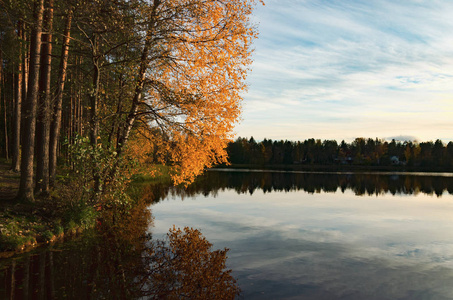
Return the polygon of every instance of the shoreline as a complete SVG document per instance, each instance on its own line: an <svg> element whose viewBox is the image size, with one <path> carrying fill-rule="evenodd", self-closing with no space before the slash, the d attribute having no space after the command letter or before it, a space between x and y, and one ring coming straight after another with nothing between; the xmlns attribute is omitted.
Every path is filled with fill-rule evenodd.
<svg viewBox="0 0 453 300"><path fill-rule="evenodd" d="M58 197L40 197L33 203L18 203L13 200L19 186L19 174L9 170L9 164L5 161L0 161L0 259L27 252L42 246L59 242L78 235L87 229L93 228L99 215L94 211L83 219L78 215L72 215L66 220L62 220L60 215L51 212L58 207L54 205L59 201ZM436 168L397 166L336 165L267 165L233 164L228 166L223 165L212 168L206 171L269 172L344 174L351 173L374 174L436 176L453 177L453 170L446 168ZM139 184L154 181L139 175L134 181Z"/></svg>
<svg viewBox="0 0 453 300"><path fill-rule="evenodd" d="M93 229L111 212L107 209L105 210L93 204L87 203L83 205L72 197L75 186L61 181L58 187L58 191L52 191L49 195L36 197L35 202L29 203L18 202L14 199L19 188L20 174L11 171L8 161L0 160L0 259L7 258L28 252L40 247L64 241L78 236L87 230ZM170 179L164 174L154 177L137 174L133 179L127 190L128 195L134 199L131 203L133 207L137 206L142 193L144 184L155 184L161 182L166 182Z"/></svg>
<svg viewBox="0 0 453 300"><path fill-rule="evenodd" d="M404 173L408 174L415 173L422 173L431 174L435 173L442 174L453 174L453 168L433 167L428 167L396 166L387 166L365 165L299 165L295 164L287 165L283 164L273 165L234 164L230 165L222 165L211 168L210 170L230 169L231 170L251 170L274 171L283 171L306 172L315 173L313 172L328 173L341 173L356 172L367 173L371 172L388 173Z"/></svg>

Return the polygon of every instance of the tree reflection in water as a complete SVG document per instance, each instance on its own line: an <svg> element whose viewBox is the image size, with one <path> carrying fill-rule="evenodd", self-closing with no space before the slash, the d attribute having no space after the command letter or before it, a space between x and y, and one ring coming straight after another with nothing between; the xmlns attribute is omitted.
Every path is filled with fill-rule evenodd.
<svg viewBox="0 0 453 300"><path fill-rule="evenodd" d="M378 195L387 193L415 195L419 193L440 196L446 192L453 194L453 179L452 174L436 174L382 173L325 173L262 171L214 171L207 172L204 176L199 177L195 182L186 188L160 187L160 197L154 198L158 201L166 198L170 195L178 195L178 197L191 197L199 194L216 196L219 190L234 190L239 194L247 193L252 194L257 191L261 191L265 193L287 191L304 191L308 193L333 192L345 192L350 189L357 195Z"/></svg>
<svg viewBox="0 0 453 300"><path fill-rule="evenodd" d="M213 251L212 246L198 230L189 228L174 228L169 231L167 241L154 241L146 231L153 220L145 202L143 202L129 214L124 214L120 222L114 220L113 214L106 216L99 225L99 229L59 245L41 250L37 253L26 255L6 261L0 261L0 299L7 299L182 299L234 299L240 292L235 280L231 275L231 271L225 268L227 249Z"/></svg>
<svg viewBox="0 0 453 300"><path fill-rule="evenodd" d="M231 271L225 268L227 249L213 251L212 246L201 234L198 230L187 228L170 230L166 241L154 241L147 231L152 222L152 217L148 206L151 201L159 201L173 195L184 198L200 194L215 196L219 190L234 190L238 193L254 193L260 190L265 193L276 191L304 191L310 193L351 191L357 195L379 195L384 193L399 194L413 194L422 193L440 196L447 192L453 195L453 176L416 176L404 174L349 174L262 172L217 172L213 171L201 177L186 189L160 185L145 189L145 197L132 212L123 213L112 207L112 214L106 214L97 231L55 246L40 250L35 253L7 260L0 260L0 299L178 299L182 298L195 299L232 299L240 292L235 280L231 275Z"/></svg>
<svg viewBox="0 0 453 300"><path fill-rule="evenodd" d="M227 249L221 250L211 251L212 244L206 240L198 230L186 227L184 230L173 228L168 235L169 243L168 245L159 240L154 247L148 248L152 251L151 260L152 262L150 271L152 279L150 282L154 285L151 291L151 297L158 299L232 299L239 294L239 290L236 284L236 280L231 276L231 270L227 270L225 265Z"/></svg>

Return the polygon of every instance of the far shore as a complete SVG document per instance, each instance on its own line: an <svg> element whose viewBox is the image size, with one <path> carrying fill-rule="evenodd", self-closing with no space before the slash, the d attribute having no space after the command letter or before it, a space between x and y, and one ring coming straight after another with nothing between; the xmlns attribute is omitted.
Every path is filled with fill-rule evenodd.
<svg viewBox="0 0 453 300"><path fill-rule="evenodd" d="M435 167L409 166L398 165L396 166L392 165L390 166L368 165L319 165L297 164L277 164L273 165L247 164L232 164L230 165L220 165L213 168L214 170L225 168L242 170L240 169L261 170L286 171L320 172L390 172L419 173L453 173L453 168Z"/></svg>

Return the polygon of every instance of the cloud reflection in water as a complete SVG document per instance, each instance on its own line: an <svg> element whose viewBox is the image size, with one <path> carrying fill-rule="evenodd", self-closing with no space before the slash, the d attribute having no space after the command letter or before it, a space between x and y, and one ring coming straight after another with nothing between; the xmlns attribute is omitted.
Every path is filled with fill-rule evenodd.
<svg viewBox="0 0 453 300"><path fill-rule="evenodd" d="M154 235L164 234L172 225L200 228L206 237L217 247L230 247L228 263L239 281L245 299L453 299L453 291L450 287L453 280L453 196L445 193L440 197L424 193L379 193L358 197L354 188L329 192L320 190L316 193L307 192L304 187L266 193L257 187L253 193L237 193L238 188L228 186L211 193L204 192L206 196L192 192L191 197L181 202L176 195L175 200L160 202L152 206L155 222ZM422 190L417 187L409 187L406 182L419 182L420 178L404 178L399 177L397 181L406 184L398 190ZM383 177L383 185L396 180ZM216 178L225 185L221 176L235 176L228 173ZM259 173L252 182L260 182ZM423 189L430 189L424 184Z"/></svg>

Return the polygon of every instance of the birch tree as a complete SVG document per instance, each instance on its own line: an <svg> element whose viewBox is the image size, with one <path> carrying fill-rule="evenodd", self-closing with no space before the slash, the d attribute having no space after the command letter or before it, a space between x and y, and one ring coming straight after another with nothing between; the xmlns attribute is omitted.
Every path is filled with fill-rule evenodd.
<svg viewBox="0 0 453 300"><path fill-rule="evenodd" d="M241 108L242 93L246 90L245 78L251 62L252 42L257 34L249 19L256 1L175 0L177 1L156 0L151 2L141 14L145 26L142 53L137 71L135 92L131 101L130 109L120 130L117 147L119 153L127 142L134 124L139 121L143 124L148 136L166 156L174 171L173 176L175 183L189 182L205 168L217 163L226 162L226 144L232 137L232 129L239 120Z"/></svg>

